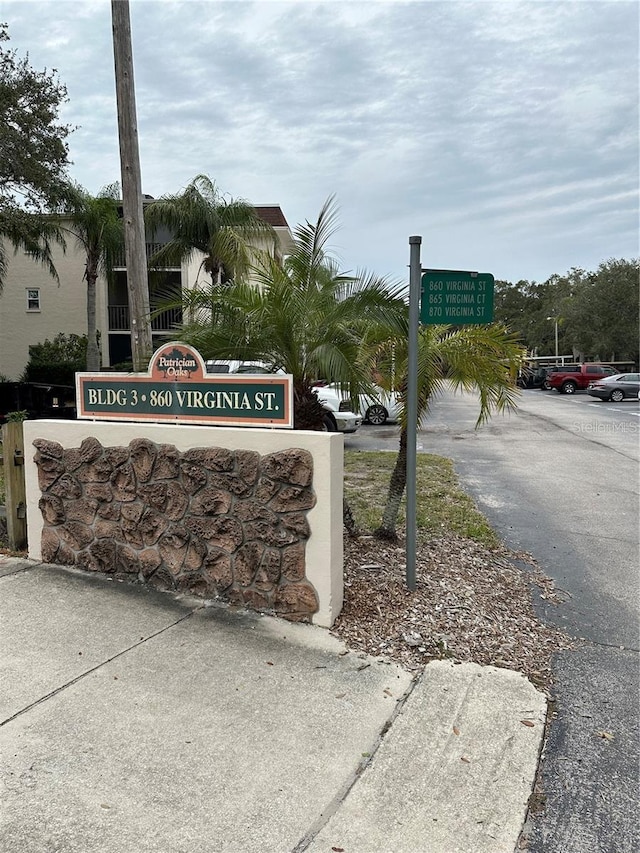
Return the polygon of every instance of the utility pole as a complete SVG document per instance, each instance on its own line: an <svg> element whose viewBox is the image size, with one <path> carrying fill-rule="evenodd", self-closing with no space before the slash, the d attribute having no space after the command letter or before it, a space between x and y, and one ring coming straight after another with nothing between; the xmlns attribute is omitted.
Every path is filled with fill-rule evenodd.
<svg viewBox="0 0 640 853"><path fill-rule="evenodd" d="M125 249L133 367L136 372L144 370L153 351L148 286L147 266L137 125L129 5L129 0L111 0L114 56L123 206Z"/></svg>

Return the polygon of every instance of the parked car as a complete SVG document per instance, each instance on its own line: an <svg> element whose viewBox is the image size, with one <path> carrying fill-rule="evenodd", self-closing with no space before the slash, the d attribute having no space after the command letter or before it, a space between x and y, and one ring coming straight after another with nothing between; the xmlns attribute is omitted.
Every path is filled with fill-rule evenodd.
<svg viewBox="0 0 640 853"><path fill-rule="evenodd" d="M249 362L234 360L209 360L205 362L206 374L267 374L272 372L268 366L262 362Z"/></svg>
<svg viewBox="0 0 640 853"><path fill-rule="evenodd" d="M542 388L546 377L546 372L545 368L539 367L534 367L530 365L523 365L520 369L517 376L517 383L518 387L526 389L537 388Z"/></svg>
<svg viewBox="0 0 640 853"><path fill-rule="evenodd" d="M342 396L333 386L317 386L313 389L326 411L324 422L327 431L336 431L346 433L354 433L362 425L362 416L350 411L348 401L343 400Z"/></svg>
<svg viewBox="0 0 640 853"><path fill-rule="evenodd" d="M567 372L578 372L580 369L580 364L576 363L568 363L563 365L541 365L525 364L520 370L517 379L518 386L522 388L541 388L545 390L550 390L549 375L560 371Z"/></svg>
<svg viewBox="0 0 640 853"><path fill-rule="evenodd" d="M581 365L579 363L569 364L570 363L562 365L548 365L540 369L542 373L539 387L540 387L544 390L552 390L553 387L550 381L550 375L561 372L568 373L576 373L580 372Z"/></svg>
<svg viewBox="0 0 640 853"><path fill-rule="evenodd" d="M395 392L388 392L378 386L374 386L374 395L361 394L356 403L355 409L362 417L363 422L373 425L382 425L388 422L396 422L400 416L401 406L399 394ZM346 392L341 391L337 385L331 384L323 386L324 395L336 402L340 410L346 411L351 409L352 403Z"/></svg>
<svg viewBox="0 0 640 853"><path fill-rule="evenodd" d="M325 387L322 388L314 388L314 392L318 394L325 410L324 425L326 430L330 432L355 433L362 423L362 416L340 407L342 401L335 393L325 392ZM255 362L215 360L209 360L205 362L207 374L267 374L273 372L268 364L261 362Z"/></svg>
<svg viewBox="0 0 640 853"><path fill-rule="evenodd" d="M364 421L372 425L383 425L388 422L396 422L400 415L402 407L400 400L400 395L396 392L388 392L376 385L375 396L361 395L359 402L359 411L363 413Z"/></svg>
<svg viewBox="0 0 640 853"><path fill-rule="evenodd" d="M640 395L640 373L625 373L611 376L590 383L587 389L589 395L596 397L603 401L608 401L619 402L627 398L637 399Z"/></svg>
<svg viewBox="0 0 640 853"><path fill-rule="evenodd" d="M563 367L556 372L550 373L547 378L551 388L556 390L560 393L567 394L573 394L578 390L587 390L589 385L606 377L616 375L617 371L610 366L597 363L584 363L579 366L578 370L568 370Z"/></svg>

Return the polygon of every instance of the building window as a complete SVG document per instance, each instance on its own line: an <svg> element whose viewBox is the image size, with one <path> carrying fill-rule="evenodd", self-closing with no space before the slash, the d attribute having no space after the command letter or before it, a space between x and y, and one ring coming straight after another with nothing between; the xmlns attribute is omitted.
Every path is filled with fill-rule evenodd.
<svg viewBox="0 0 640 853"><path fill-rule="evenodd" d="M40 288L32 288L27 290L27 311L39 312L41 310L40 301Z"/></svg>

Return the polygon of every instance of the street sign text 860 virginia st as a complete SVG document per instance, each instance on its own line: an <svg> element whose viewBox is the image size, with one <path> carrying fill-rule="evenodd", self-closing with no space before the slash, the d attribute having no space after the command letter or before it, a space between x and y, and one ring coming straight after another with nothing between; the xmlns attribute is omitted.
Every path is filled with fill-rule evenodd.
<svg viewBox="0 0 640 853"><path fill-rule="evenodd" d="M493 322L493 300L494 278L491 274L474 272L443 270L425 270L421 279L421 297L420 322L424 324L483 324Z"/></svg>

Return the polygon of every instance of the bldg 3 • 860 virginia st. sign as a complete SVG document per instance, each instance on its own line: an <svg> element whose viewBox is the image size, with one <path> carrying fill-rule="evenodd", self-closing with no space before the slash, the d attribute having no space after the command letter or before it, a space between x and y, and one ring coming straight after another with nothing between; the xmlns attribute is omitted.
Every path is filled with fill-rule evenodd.
<svg viewBox="0 0 640 853"><path fill-rule="evenodd" d="M178 341L161 346L153 355L147 373L132 374L118 373L80 373L76 375L77 417L86 419L158 421L226 426L266 426L292 428L293 424L292 379L289 375L207 375L203 359L195 349Z"/></svg>
<svg viewBox="0 0 640 853"><path fill-rule="evenodd" d="M421 293L420 322L424 324L485 324L493 321L493 301L494 279L493 275L486 273L444 270L424 270L421 279Z"/></svg>

